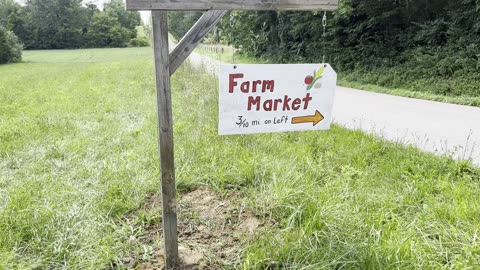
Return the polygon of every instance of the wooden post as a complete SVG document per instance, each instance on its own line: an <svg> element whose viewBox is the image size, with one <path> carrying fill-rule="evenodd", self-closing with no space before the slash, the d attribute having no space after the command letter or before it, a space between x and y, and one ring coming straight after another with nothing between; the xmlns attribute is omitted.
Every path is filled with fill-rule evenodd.
<svg viewBox="0 0 480 270"><path fill-rule="evenodd" d="M178 259L178 246L176 200L173 134L172 105L171 96L170 77L184 61L201 41L229 10L335 10L338 5L338 0L207 0L196 1L186 0L126 0L127 10L152 10L152 21L153 29L157 98L159 145L161 176L163 216L163 229L165 248L166 270L177 269ZM184 37L169 56L168 41L167 10L208 10Z"/></svg>
<svg viewBox="0 0 480 270"><path fill-rule="evenodd" d="M177 215L176 202L174 155L173 128L170 77L167 16L167 11L152 11L152 19L154 39L154 50L156 81L159 145L161 176L162 202L163 210L163 231L165 246L165 253L166 269L177 269L178 257Z"/></svg>

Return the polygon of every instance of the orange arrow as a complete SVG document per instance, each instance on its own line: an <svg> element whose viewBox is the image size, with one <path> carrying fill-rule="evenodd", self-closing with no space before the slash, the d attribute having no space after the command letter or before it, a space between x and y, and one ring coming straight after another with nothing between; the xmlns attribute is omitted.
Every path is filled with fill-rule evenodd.
<svg viewBox="0 0 480 270"><path fill-rule="evenodd" d="M324 117L317 109L314 116L306 116L296 117L292 118L291 124L309 123L312 122L314 126L320 122L324 119Z"/></svg>

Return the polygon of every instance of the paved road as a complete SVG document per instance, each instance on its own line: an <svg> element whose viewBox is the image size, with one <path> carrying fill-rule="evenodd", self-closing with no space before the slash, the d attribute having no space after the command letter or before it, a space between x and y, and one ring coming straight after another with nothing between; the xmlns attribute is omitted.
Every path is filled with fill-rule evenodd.
<svg viewBox="0 0 480 270"><path fill-rule="evenodd" d="M334 122L350 129L360 129L370 134L381 136L391 141L397 141L406 144L412 144L423 150L441 155L446 154L454 158L471 159L475 164L480 165L480 108L476 107L463 106L388 95L342 87L337 87L334 106ZM190 62L197 66L203 66L214 75L218 73L218 65L222 62L194 53L189 58Z"/></svg>
<svg viewBox="0 0 480 270"><path fill-rule="evenodd" d="M360 129L368 133L380 135L391 141L397 141L407 144L412 144L426 151L442 154L448 154L455 158L472 159L475 164L480 165L480 108L414 99L375 93L337 86L334 108L334 121L350 129Z"/></svg>

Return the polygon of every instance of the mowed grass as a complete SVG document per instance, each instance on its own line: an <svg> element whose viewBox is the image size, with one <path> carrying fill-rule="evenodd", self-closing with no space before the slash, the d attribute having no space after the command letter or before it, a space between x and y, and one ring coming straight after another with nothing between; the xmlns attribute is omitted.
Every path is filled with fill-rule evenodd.
<svg viewBox="0 0 480 270"><path fill-rule="evenodd" d="M101 269L114 264L134 247L136 231L120 224L120 217L141 203L148 192L158 189L158 166L156 145L154 87L150 49L107 49L102 50L51 51L25 52L24 63L0 66L0 269Z"/></svg>
<svg viewBox="0 0 480 270"><path fill-rule="evenodd" d="M329 131L221 137L217 135L218 105L217 81L199 70L183 66L172 80L174 110L177 183L179 194L203 184L221 193L234 191L244 194L247 206L264 221L264 228L245 241L242 264L228 267L242 269L477 269L480 265L480 169L467 163L423 153L414 148L386 142L378 138L335 126ZM26 63L0 66L0 269L120 269L129 267L124 258L128 256L146 261L159 243L147 244L143 240L146 223L159 221L155 214L135 211L145 199L147 192L159 190L156 118L152 52L150 48L25 52Z"/></svg>

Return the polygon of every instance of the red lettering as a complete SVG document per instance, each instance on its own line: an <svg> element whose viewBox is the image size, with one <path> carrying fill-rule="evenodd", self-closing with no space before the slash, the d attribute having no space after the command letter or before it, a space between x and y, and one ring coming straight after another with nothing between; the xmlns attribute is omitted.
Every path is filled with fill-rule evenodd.
<svg viewBox="0 0 480 270"><path fill-rule="evenodd" d="M250 111L252 110L252 106L255 105L256 105L256 111L259 111L260 109L260 96L258 96L255 98L252 96L251 95L248 99L248 111Z"/></svg>
<svg viewBox="0 0 480 270"><path fill-rule="evenodd" d="M229 93L233 93L234 91L234 87L238 85L238 83L234 80L236 79L245 77L244 76L244 74L230 74L229 77Z"/></svg>
<svg viewBox="0 0 480 270"><path fill-rule="evenodd" d="M302 101L300 98L296 98L292 103L292 109L296 111L297 110L300 108L300 105Z"/></svg>
<svg viewBox="0 0 480 270"><path fill-rule="evenodd" d="M274 111L277 111L278 105L278 104L282 102L282 99L275 99L274 107Z"/></svg>
<svg viewBox="0 0 480 270"><path fill-rule="evenodd" d="M264 110L267 111L272 111L273 100L270 99L270 100L265 101L263 105Z"/></svg>
<svg viewBox="0 0 480 270"><path fill-rule="evenodd" d="M253 88L252 92L255 93L257 90L257 85L263 84L262 83L262 81L260 80L255 80L257 81L253 81Z"/></svg>
<svg viewBox="0 0 480 270"><path fill-rule="evenodd" d="M243 93L248 93L250 89L250 82L247 81L242 83L240 88Z"/></svg>
<svg viewBox="0 0 480 270"><path fill-rule="evenodd" d="M268 90L271 92L275 91L274 90L274 80L264 80L263 83L262 88L262 92L266 92Z"/></svg>
<svg viewBox="0 0 480 270"><path fill-rule="evenodd" d="M303 99L305 105L304 106L305 111L307 108L308 110L308 106L309 102L312 100L312 96L311 98L310 93L307 93L306 97Z"/></svg>
<svg viewBox="0 0 480 270"><path fill-rule="evenodd" d="M290 109L289 103L291 99L292 98L288 98L288 95L286 95L284 96L283 107L283 111L291 110Z"/></svg>

